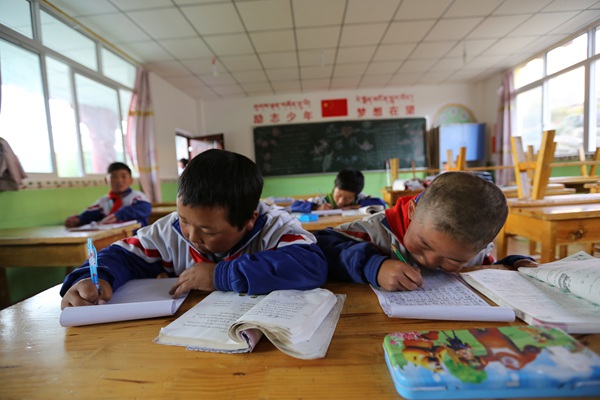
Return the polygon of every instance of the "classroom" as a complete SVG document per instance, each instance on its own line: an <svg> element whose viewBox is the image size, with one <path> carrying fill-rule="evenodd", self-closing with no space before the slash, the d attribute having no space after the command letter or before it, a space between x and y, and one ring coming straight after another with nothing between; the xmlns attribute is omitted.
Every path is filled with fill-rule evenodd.
<svg viewBox="0 0 600 400"><path fill-rule="evenodd" d="M599 193L600 103L600 2L593 0L262 0L13 0L0 2L0 149L12 148L27 176L6 191L0 179L0 257L0 276L2 321L26 321L9 310L25 310L37 295L41 309L55 316L61 300L44 293L62 283L67 273L87 259L82 233L77 246L56 242L18 252L7 232L51 231L107 193L106 168L113 160L134 166L133 189L145 192L157 218L174 210L182 158L188 159L208 148L223 148L255 160L265 179L261 199L296 199L331 191L337 172L350 162L365 174L365 195L383 198L391 207L401 191L391 187L398 181L423 180L449 168L489 172L497 184L514 190L509 218L495 242L497 255L528 252L543 263L583 250L598 258L600 245L600 200L588 196ZM263 341L238 370L233 356L185 354L180 361L222 363L223 375L204 366L178 372L189 375L210 374L216 381L201 388L216 397L291 397L285 386L306 398L371 395L385 399L396 394L384 363L378 366L379 377L360 376L382 359L382 336L399 328L381 310L371 289L327 282L327 289L348 295L343 313L325 363L296 364ZM538 217L527 202L562 193L581 197L559 207L563 215L579 213L584 217ZM103 247L133 233L133 224L116 235L94 232L94 243ZM326 147L342 148L344 157L356 150L370 155L336 164L333 153L320 153ZM140 385L165 397L154 369L140 378ZM218 387L218 383L256 385L252 390L229 395ZM115 382L120 379L106 356L100 369L104 377ZM129 360L127 369L156 362L147 355ZM189 388L176 388L178 376L173 372L167 385L184 398ZM433 328L464 329L473 324L455 321ZM142 395L121 382L113 389L135 397ZM379 346L357 355L361 338ZM168 348L160 346L158 360L171 365ZM132 344L125 331L118 339L144 353L149 348ZM58 332L52 321L38 321L37 328ZM600 335L587 335L588 343L599 352ZM346 361L347 352L354 353L342 379L338 366ZM142 325L135 325L130 334L151 335ZM56 261L56 253L74 252L73 259ZM424 321L410 320L406 329L420 329ZM126 139L127 125L135 126L136 135ZM165 318L148 324L158 332ZM259 371L273 357L273 371ZM331 384L345 386L337 393L325 387ZM520 137L517 155L510 137ZM314 374L324 374L309 391ZM492 327L498 323L482 322L477 326ZM98 336L111 331L103 326Z"/></svg>

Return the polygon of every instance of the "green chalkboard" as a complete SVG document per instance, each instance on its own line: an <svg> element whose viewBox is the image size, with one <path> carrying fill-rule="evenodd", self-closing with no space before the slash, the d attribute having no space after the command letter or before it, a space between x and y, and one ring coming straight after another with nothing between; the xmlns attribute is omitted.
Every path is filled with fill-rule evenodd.
<svg viewBox="0 0 600 400"><path fill-rule="evenodd" d="M385 161L391 158L400 158L400 168L409 168L413 159L416 167L426 167L426 155L425 136L426 122L425 118L406 118L402 119L389 119L323 122L319 123L295 124L254 127L255 160L263 175L268 176L336 172L348 167L364 170L381 170L385 168Z"/></svg>

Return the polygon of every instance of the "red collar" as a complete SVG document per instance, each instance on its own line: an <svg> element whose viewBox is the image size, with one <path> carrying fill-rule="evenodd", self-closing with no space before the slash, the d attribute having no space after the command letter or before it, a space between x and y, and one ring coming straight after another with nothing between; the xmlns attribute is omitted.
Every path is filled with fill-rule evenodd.
<svg viewBox="0 0 600 400"><path fill-rule="evenodd" d="M394 207L385 210L386 219L390 226L393 232L399 240L403 243L403 238L406 231L410 222L409 214L408 210L409 206L411 200L416 198L418 196L405 196L399 198L394 206Z"/></svg>

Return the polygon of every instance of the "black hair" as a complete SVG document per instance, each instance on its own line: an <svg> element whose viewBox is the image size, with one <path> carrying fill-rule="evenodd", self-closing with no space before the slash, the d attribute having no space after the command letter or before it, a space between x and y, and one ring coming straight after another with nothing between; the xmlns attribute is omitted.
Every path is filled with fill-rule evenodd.
<svg viewBox="0 0 600 400"><path fill-rule="evenodd" d="M357 195L361 193L364 187L364 176L361 171L354 169L348 169L341 170L336 177L334 184L336 188L343 190L355 193Z"/></svg>
<svg viewBox="0 0 600 400"><path fill-rule="evenodd" d="M190 161L186 158L182 158L178 160L182 165L182 167L186 167L189 162Z"/></svg>
<svg viewBox="0 0 600 400"><path fill-rule="evenodd" d="M109 165L107 169L107 173L109 174L115 171L122 170L126 170L129 174L130 176L132 173L130 167L124 163L120 162L114 162Z"/></svg>
<svg viewBox="0 0 600 400"><path fill-rule="evenodd" d="M263 179L259 170L254 162L241 154L219 149L209 149L191 159L180 176L177 195L185 206L196 207L223 207L227 212L227 220L231 225L242 229L247 222L251 219L257 207L263 187Z"/></svg>
<svg viewBox="0 0 600 400"><path fill-rule="evenodd" d="M430 221L435 229L448 235L461 243L471 246L478 251L494 240L507 219L508 211L506 197L498 186L472 173L455 171L444 173L436 177L421 195L416 206L413 218L420 221Z"/></svg>

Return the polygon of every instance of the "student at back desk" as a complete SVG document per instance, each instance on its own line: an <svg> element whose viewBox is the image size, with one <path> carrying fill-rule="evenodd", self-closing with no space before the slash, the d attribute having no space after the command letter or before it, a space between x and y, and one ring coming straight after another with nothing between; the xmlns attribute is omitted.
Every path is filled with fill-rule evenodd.
<svg viewBox="0 0 600 400"><path fill-rule="evenodd" d="M97 222L106 224L133 220L137 220L143 226L148 225L148 218L151 212L151 204L145 193L129 188L133 182L131 170L126 164L119 162L115 162L108 165L106 181L110 186L111 190L108 194L102 197L81 214L69 217L65 220L64 225L69 228L80 226L93 222Z"/></svg>

